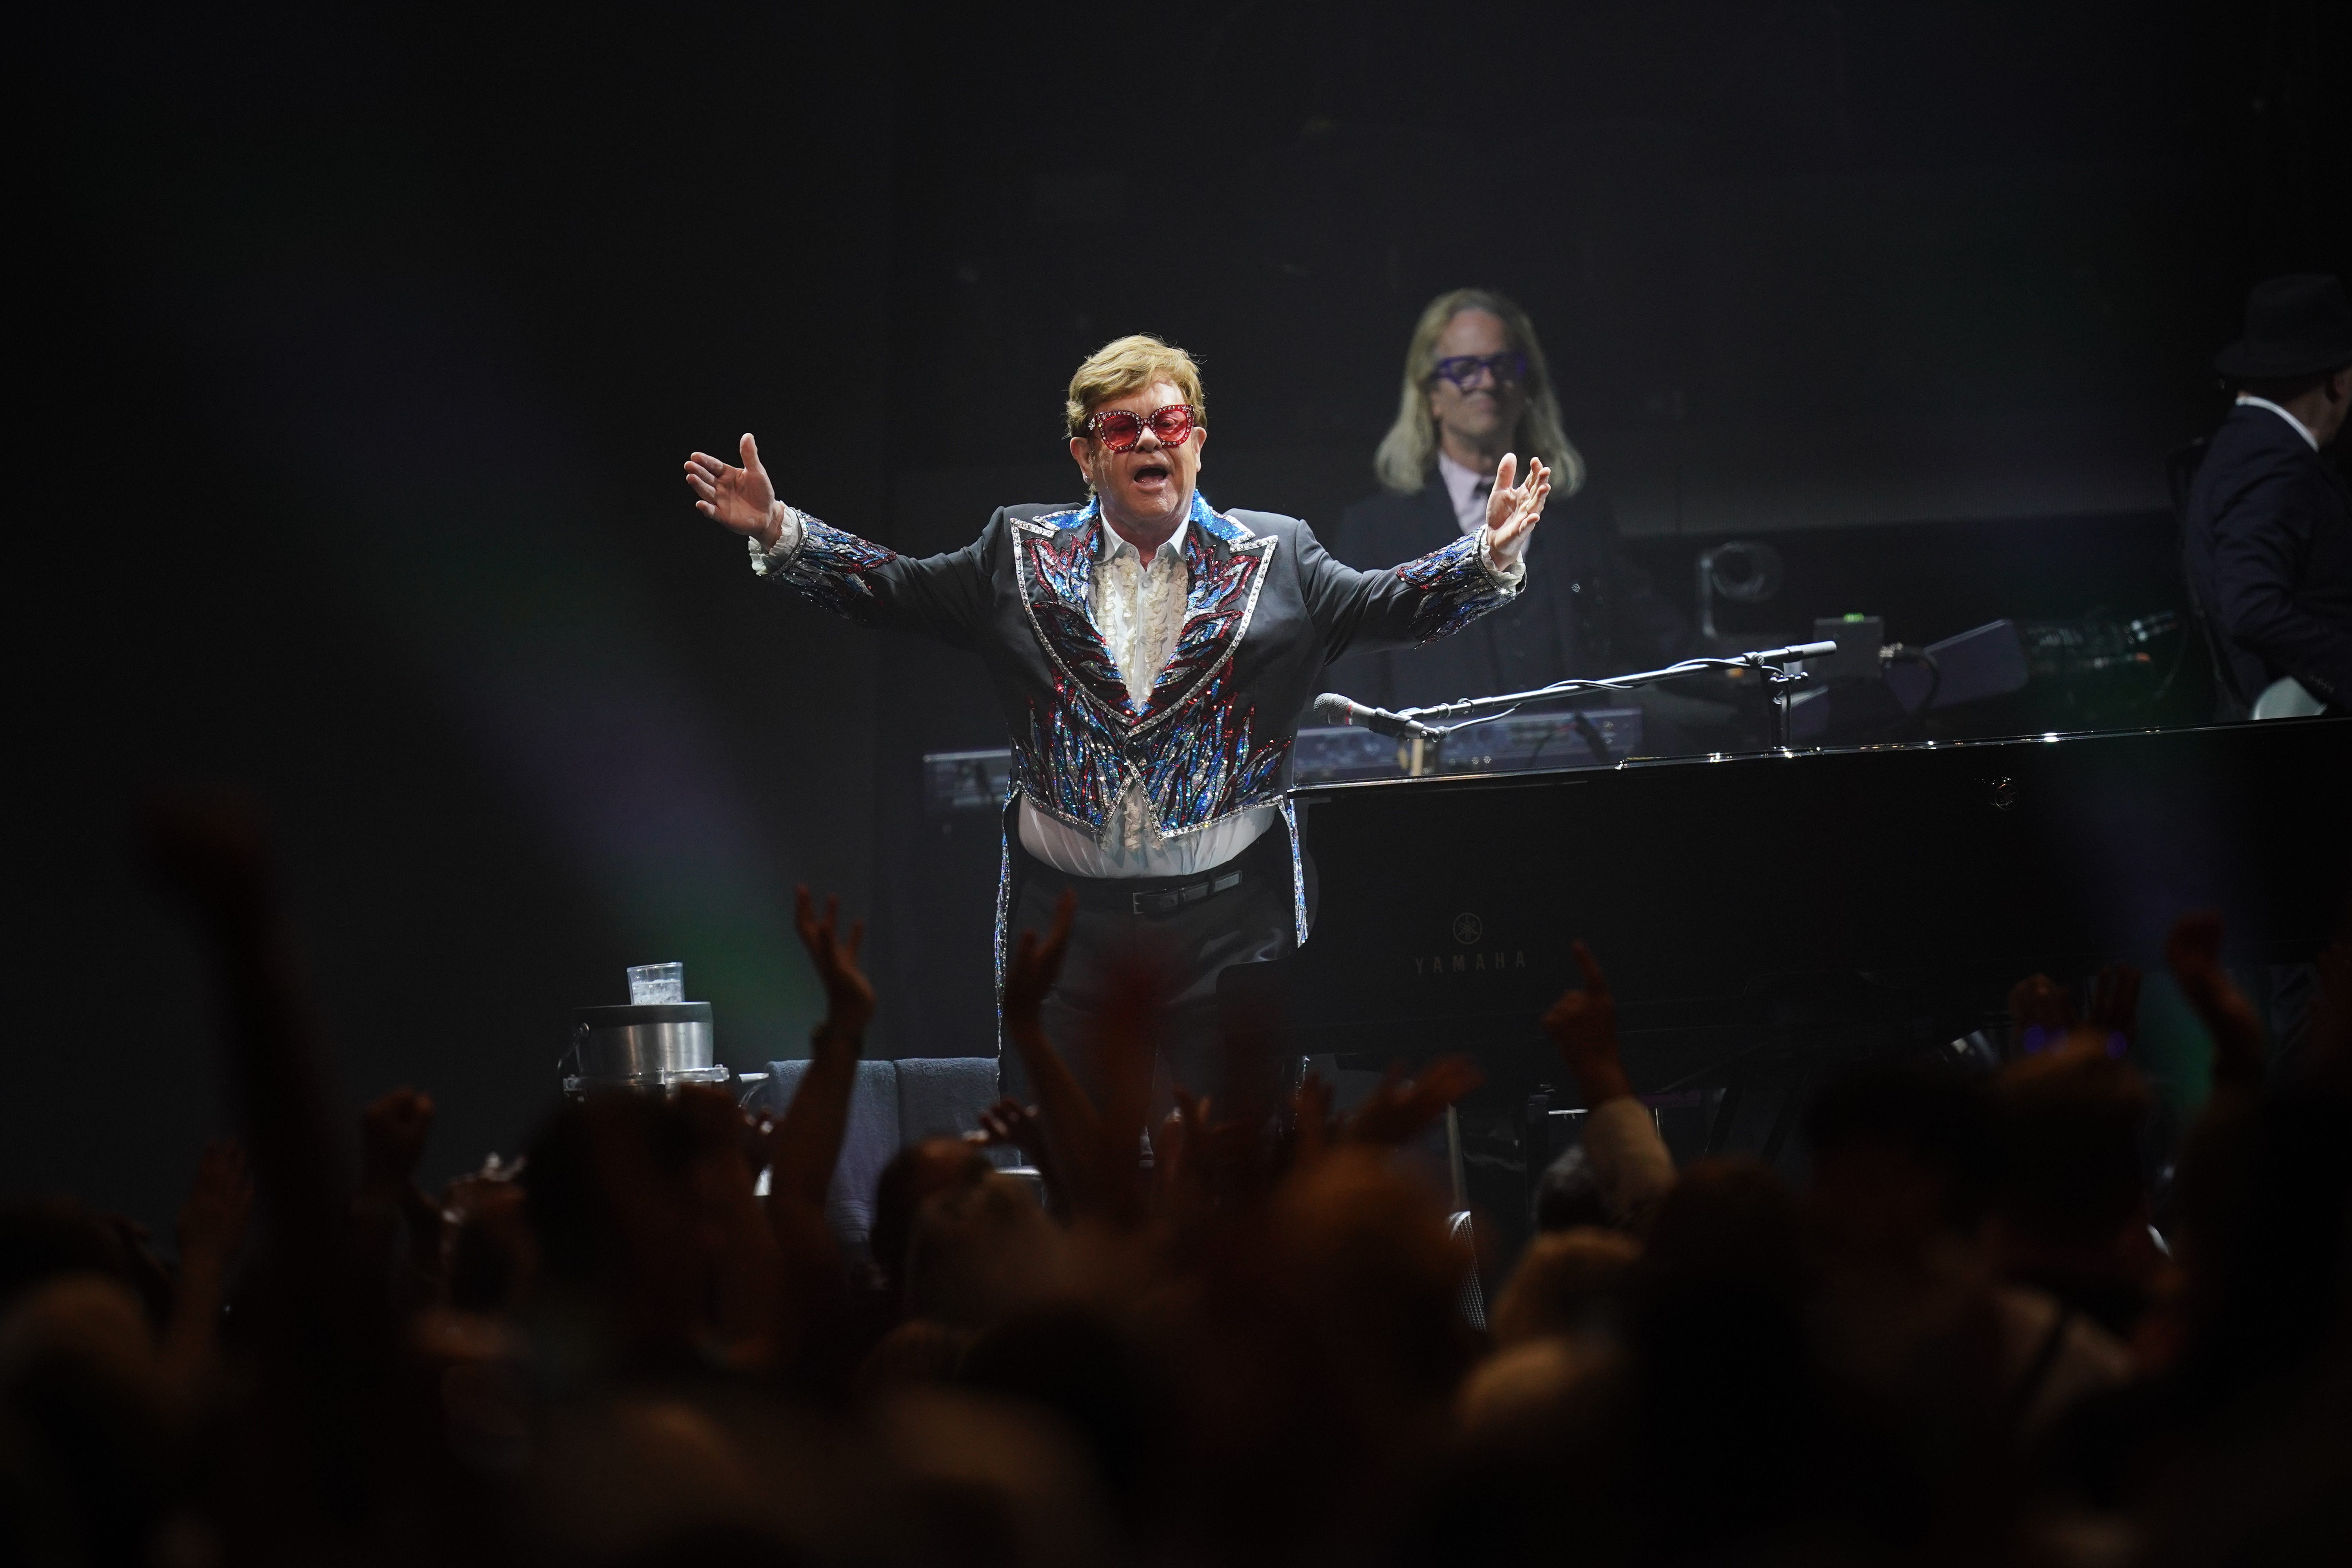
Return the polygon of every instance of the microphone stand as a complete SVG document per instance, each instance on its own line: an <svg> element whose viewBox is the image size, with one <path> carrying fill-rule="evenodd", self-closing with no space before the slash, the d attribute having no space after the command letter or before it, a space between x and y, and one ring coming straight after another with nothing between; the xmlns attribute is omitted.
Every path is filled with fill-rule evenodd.
<svg viewBox="0 0 2352 1568"><path fill-rule="evenodd" d="M1629 692L1652 684L1708 671L1752 670L1767 682L1772 692L1777 744L1785 751L1791 743L1790 687L1802 678L1801 661L1832 656L1838 649L1834 641L1818 641L1719 658L1694 658L1663 668L1609 678L1566 679L1530 690L1402 710L1397 716L1417 726L1449 719L1475 721L1475 718L1527 704L1597 692ZM1443 733L1464 725L1434 725ZM1420 762L1420 746L1416 742L1414 762Z"/></svg>

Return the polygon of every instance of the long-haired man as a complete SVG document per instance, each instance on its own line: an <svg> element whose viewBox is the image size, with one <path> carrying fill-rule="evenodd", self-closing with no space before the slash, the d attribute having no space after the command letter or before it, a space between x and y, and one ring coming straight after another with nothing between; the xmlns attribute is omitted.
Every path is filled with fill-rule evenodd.
<svg viewBox="0 0 2352 1568"><path fill-rule="evenodd" d="M1529 688L1566 677L1621 673L1664 664L1687 652L1687 622L1622 555L1609 510L1590 486L1587 465L1564 431L1550 369L1528 316L1514 300L1490 289L1458 289L1439 296L1423 310L1407 347L1397 420L1381 442L1373 464L1382 491L1345 510L1332 552L1353 564L1412 557L1477 531L1497 460L1505 451L1531 454L1552 471L1553 491L1542 547L1528 552L1528 582L1517 598L1440 645L1357 657L1332 676L1350 695L1385 705L1415 704Z"/></svg>

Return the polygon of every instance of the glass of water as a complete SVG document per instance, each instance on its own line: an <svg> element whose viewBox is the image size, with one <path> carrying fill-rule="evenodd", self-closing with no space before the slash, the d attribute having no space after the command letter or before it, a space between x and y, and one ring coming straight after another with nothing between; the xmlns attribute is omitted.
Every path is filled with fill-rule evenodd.
<svg viewBox="0 0 2352 1568"><path fill-rule="evenodd" d="M682 963L665 963L629 967L626 971L631 1005L677 1005L685 1002Z"/></svg>

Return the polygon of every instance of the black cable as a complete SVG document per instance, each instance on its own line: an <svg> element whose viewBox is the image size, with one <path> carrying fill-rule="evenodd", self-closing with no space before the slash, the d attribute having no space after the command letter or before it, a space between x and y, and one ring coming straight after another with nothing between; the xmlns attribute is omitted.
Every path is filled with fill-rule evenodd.
<svg viewBox="0 0 2352 1568"><path fill-rule="evenodd" d="M1612 762L1606 739L1596 723L1581 709L1570 710L1570 722L1593 755L1598 763L1607 765Z"/></svg>
<svg viewBox="0 0 2352 1568"><path fill-rule="evenodd" d="M1485 715L1444 727L1442 731L1442 735L1450 735L1461 730L1507 718L1517 712L1521 704L1517 704L1489 715ZM1407 710L1409 716L1418 710Z"/></svg>
<svg viewBox="0 0 2352 1568"><path fill-rule="evenodd" d="M1575 679L1561 680L1520 695L1520 701L1505 712L1514 711L1526 702L1598 692L1630 694L1651 685L1687 676L1716 671L1750 671L1771 668L1749 659L1700 657L1684 660L1659 671L1644 672L1643 678L1630 685L1621 679ZM1421 719L1454 707L1456 703L1441 703L1402 710L1403 718ZM1484 716L1454 727L1465 727L1470 723L1483 721Z"/></svg>
<svg viewBox="0 0 2352 1568"><path fill-rule="evenodd" d="M2190 637L2195 632L2195 628L2183 627L2169 668L2161 681L2143 700L2143 707L2151 710L2159 706L2169 693L2185 663L2185 657Z"/></svg>

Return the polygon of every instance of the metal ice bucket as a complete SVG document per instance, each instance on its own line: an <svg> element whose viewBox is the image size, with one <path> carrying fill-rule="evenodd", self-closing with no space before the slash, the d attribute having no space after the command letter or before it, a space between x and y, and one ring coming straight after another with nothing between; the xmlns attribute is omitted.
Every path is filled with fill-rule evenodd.
<svg viewBox="0 0 2352 1568"><path fill-rule="evenodd" d="M563 1083L568 1094L605 1087L667 1088L680 1082L725 1083L730 1070L716 1063L711 1005L706 1002L584 1007L576 1011L565 1063L571 1069Z"/></svg>

